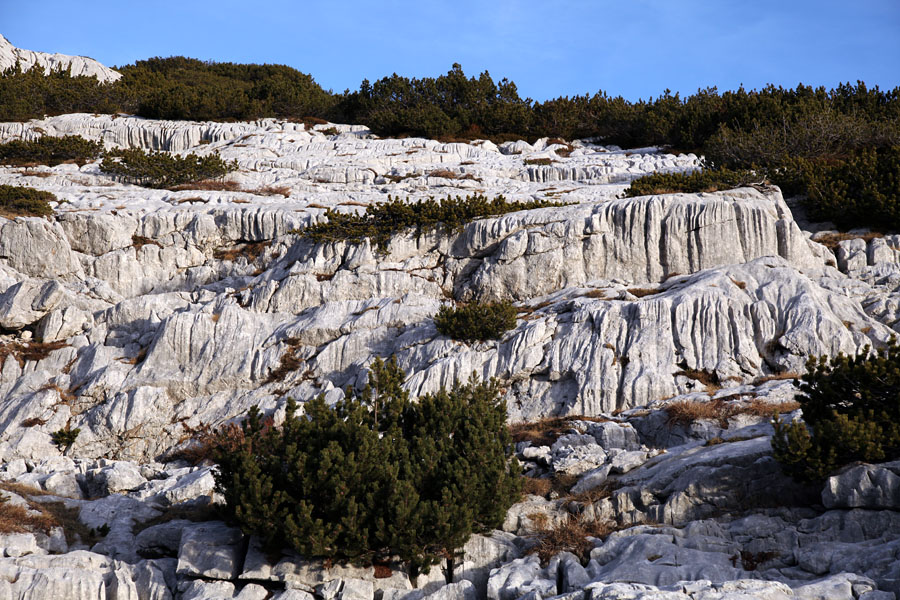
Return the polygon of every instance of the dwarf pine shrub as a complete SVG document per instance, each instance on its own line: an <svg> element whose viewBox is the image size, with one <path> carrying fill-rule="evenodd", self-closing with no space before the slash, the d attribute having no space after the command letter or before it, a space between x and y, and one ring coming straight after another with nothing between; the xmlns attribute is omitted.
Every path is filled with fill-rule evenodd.
<svg viewBox="0 0 900 600"><path fill-rule="evenodd" d="M489 199L482 194L437 200L432 197L415 203L405 202L398 198L389 197L387 202L368 206L364 214L344 213L327 209L326 214L327 222L315 224L298 232L317 242L349 241L358 243L368 238L381 248L385 247L393 235L413 229L416 233L442 228L450 231L457 230L472 220L523 210L566 205L562 203L543 201L509 202L502 195Z"/></svg>
<svg viewBox="0 0 900 600"><path fill-rule="evenodd" d="M731 170L722 168L718 169L696 171L689 173L661 173L648 175L635 179L625 193L626 197L634 197L654 194L711 192L731 189L756 183L763 183L765 178L748 170Z"/></svg>
<svg viewBox="0 0 900 600"><path fill-rule="evenodd" d="M101 164L101 170L123 181L151 188L168 188L204 180L220 178L238 168L236 161L226 162L216 153L200 156L192 153L182 157L164 152L146 152L141 149L133 148L107 153Z"/></svg>
<svg viewBox="0 0 900 600"><path fill-rule="evenodd" d="M517 311L513 304L508 301L479 303L475 302L454 307L445 305L440 308L434 319L435 326L440 333L453 339L470 342L500 338L505 331L515 328Z"/></svg>
<svg viewBox="0 0 900 600"><path fill-rule="evenodd" d="M810 481L821 480L840 467L854 461L875 462L900 458L900 346L893 344L879 352L865 351L857 357L839 356L828 361L823 356L817 361L811 358L801 388L803 394L799 399L805 422L782 423L776 416L774 436L772 442L775 457L781 464L785 472L799 479Z"/></svg>
<svg viewBox="0 0 900 600"><path fill-rule="evenodd" d="M15 140L0 145L0 164L12 165L16 166L40 164L53 166L66 162L71 162L81 165L99 158L103 150L102 143L87 140L79 136L67 136L61 137L43 136L33 141Z"/></svg>
<svg viewBox="0 0 900 600"><path fill-rule="evenodd" d="M472 532L501 525L508 507L519 497L521 485L505 423L506 412L498 383L471 380L412 402L401 386L405 376L394 359L386 363L376 359L369 374L369 383L361 394L350 393L330 408L322 396L305 404L302 416L294 400L288 400L285 423L277 428L254 408L240 426L232 425L219 430L211 442L217 488L226 497L226 512L246 533L259 536L271 550L290 547L305 557L345 559L364 564L398 555L414 574L448 556L465 543Z"/></svg>
<svg viewBox="0 0 900 600"><path fill-rule="evenodd" d="M49 192L21 186L0 185L0 216L10 217L21 216L46 216L52 214L53 210L49 203L57 200L54 194Z"/></svg>

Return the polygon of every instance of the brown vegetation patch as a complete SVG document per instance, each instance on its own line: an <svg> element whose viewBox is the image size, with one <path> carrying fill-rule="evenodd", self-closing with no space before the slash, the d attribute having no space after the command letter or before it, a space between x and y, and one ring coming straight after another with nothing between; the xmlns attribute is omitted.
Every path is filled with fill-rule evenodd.
<svg viewBox="0 0 900 600"><path fill-rule="evenodd" d="M62 401L67 404L73 402L76 398L76 397L72 390L64 390L55 382L50 383L48 382L39 388L39 391L55 391Z"/></svg>
<svg viewBox="0 0 900 600"><path fill-rule="evenodd" d="M174 191L194 190L215 191L242 191L240 186L237 182L208 179L195 182L187 183L171 187L170 189Z"/></svg>
<svg viewBox="0 0 900 600"><path fill-rule="evenodd" d="M19 533L40 532L48 535L53 527L58 525L50 514L42 511L36 513L23 506L12 504L3 500L0 504L0 534L10 534Z"/></svg>
<svg viewBox="0 0 900 600"><path fill-rule="evenodd" d="M876 232L871 232L863 234L839 233L830 233L821 235L816 237L815 241L825 246L834 251L839 247L840 242L855 239L861 239L867 242L867 243L873 239L884 237L884 234Z"/></svg>
<svg viewBox="0 0 900 600"><path fill-rule="evenodd" d="M123 357L117 359L124 364L135 365L141 364L145 360L148 353L149 347L142 347L135 356L131 357Z"/></svg>
<svg viewBox="0 0 900 600"><path fill-rule="evenodd" d="M242 244L229 249L221 249L214 251L213 257L218 260L230 262L235 262L239 257L244 257L248 263L253 263L270 245L271 241L263 241L259 242L251 242Z"/></svg>
<svg viewBox="0 0 900 600"><path fill-rule="evenodd" d="M582 421L605 422L610 420L602 417L574 416L564 417L547 417L536 421L519 423L509 425L509 431L514 443L529 441L535 446L550 446L562 435L569 432L573 427L574 421Z"/></svg>
<svg viewBox="0 0 900 600"><path fill-rule="evenodd" d="M693 369L684 369L673 374L676 376L683 376L687 378L698 382L705 386L707 392L712 392L721 388L721 382L718 376L718 374L712 371Z"/></svg>
<svg viewBox="0 0 900 600"><path fill-rule="evenodd" d="M668 414L667 425L671 426L680 425L688 425L699 420L713 420L718 421L720 426L724 428L728 425L728 419L734 416L743 414L761 417L772 417L777 413L785 413L794 411L800 407L799 403L795 402L771 403L755 398L748 402L726 402L722 399L717 399L705 402L687 400L674 402L667 405L663 408Z"/></svg>
<svg viewBox="0 0 900 600"><path fill-rule="evenodd" d="M299 340L292 338L284 341L288 347L284 354L281 357L279 367L272 371L267 378L265 383L271 383L279 381L283 381L288 374L296 371L302 366L303 361L295 355L301 344Z"/></svg>
<svg viewBox="0 0 900 600"><path fill-rule="evenodd" d="M291 192L291 188L288 186L266 186L251 190L243 190L256 195L267 196L280 195L286 198L290 196Z"/></svg>
<svg viewBox="0 0 900 600"><path fill-rule="evenodd" d="M452 179L456 179L460 176L456 173L445 169L438 169L440 170L435 170L428 173L427 177L434 177Z"/></svg>
<svg viewBox="0 0 900 600"><path fill-rule="evenodd" d="M639 298L641 298L652 295L656 294L661 293L662 290L657 289L653 288L629 288L627 291L631 294Z"/></svg>
<svg viewBox="0 0 900 600"><path fill-rule="evenodd" d="M547 166L552 165L554 161L549 158L537 158L533 159L525 159L524 164L530 166Z"/></svg>
<svg viewBox="0 0 900 600"><path fill-rule="evenodd" d="M763 376L758 378L753 381L753 386L758 386L766 382L771 381L798 379L802 376L798 372L788 371L786 372Z"/></svg>
<svg viewBox="0 0 900 600"><path fill-rule="evenodd" d="M58 341L49 343L33 342L9 342L4 344L0 344L0 370L4 365L7 357L12 357L18 362L20 367L24 367L25 363L29 361L39 361L48 357L53 352L69 345L64 341Z"/></svg>
<svg viewBox="0 0 900 600"><path fill-rule="evenodd" d="M579 517L570 516L565 522L540 532L540 542L527 552L531 554L537 553L542 565L546 565L553 556L565 551L576 555L582 563L586 563L594 546L587 537L604 538L619 528L614 522L594 521L588 521Z"/></svg>
<svg viewBox="0 0 900 600"><path fill-rule="evenodd" d="M132 238L132 245L137 253L141 248L147 245L154 245L160 248L163 247L161 243L148 237L133 235Z"/></svg>
<svg viewBox="0 0 900 600"><path fill-rule="evenodd" d="M54 174L51 172L30 170L26 169L21 172L21 175L25 176L29 176L42 178L46 178L51 176Z"/></svg>

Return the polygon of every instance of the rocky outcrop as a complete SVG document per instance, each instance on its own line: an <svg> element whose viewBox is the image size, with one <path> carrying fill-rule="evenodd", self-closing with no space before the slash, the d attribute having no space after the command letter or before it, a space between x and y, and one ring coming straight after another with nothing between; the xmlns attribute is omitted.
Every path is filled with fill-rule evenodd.
<svg viewBox="0 0 900 600"><path fill-rule="evenodd" d="M630 179L654 171L688 171L699 167L696 155L667 156L648 148L632 153L578 141L561 154L556 143L444 143L420 139L374 139L365 127L260 121L252 123L165 122L118 116L66 115L28 123L0 124L0 140L75 133L117 147L220 154L241 166L220 189L148 190L114 181L93 165L0 169L0 181L52 191L58 198L53 217L0 219L0 480L18 484L3 495L38 515L41 502L76 514L85 531L68 541L60 528L0 536L0 593L15 597L264 598L315 600L472 600L643 598L828 597L880 599L898 591L897 464L852 465L816 489L785 478L771 454L771 407L795 410L796 380L809 355L852 353L888 342L900 322L894 238L841 241L835 255L799 228L777 188L750 188L713 193L619 198ZM285 552L277 557L210 514L218 498L211 469L176 462L172 452L194 427L240 418L254 404L280 422L286 398L338 400L347 386L364 387L367 367L375 357L396 356L414 398L470 376L501 379L511 422L566 415L572 427L549 441L519 443L515 451L529 476L573 485L528 497L509 511L502 530L472 538L457 557L413 581L400 565L329 565ZM476 193L516 200L557 200L566 205L476 220L457 231L400 232L384 247L338 240L314 245L302 231L331 211L357 211L389 197L421 198ZM465 344L438 334L432 318L444 303L501 299L515 302L518 322L498 340ZM610 528L580 556L560 551L543 563L533 551L543 528L569 525L573 519ZM680 403L729 408L722 418L677 422L667 409ZM72 446L59 448L50 436L61 429L79 430ZM72 572L71 585L56 581L62 568Z"/></svg>
<svg viewBox="0 0 900 600"><path fill-rule="evenodd" d="M46 71L68 70L72 76L80 76L95 77L102 83L115 81L121 78L121 74L91 58L53 53L37 52L18 48L14 46L4 37L0 34L0 72L19 64L22 70L26 71L35 66L41 67Z"/></svg>

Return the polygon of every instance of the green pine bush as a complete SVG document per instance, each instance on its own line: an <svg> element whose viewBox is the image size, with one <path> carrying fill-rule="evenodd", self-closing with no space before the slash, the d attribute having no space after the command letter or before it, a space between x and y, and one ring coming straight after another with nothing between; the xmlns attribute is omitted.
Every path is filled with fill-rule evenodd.
<svg viewBox="0 0 900 600"><path fill-rule="evenodd" d="M57 200L56 196L50 192L38 190L22 186L0 185L0 216L12 218L18 216L47 216L52 214L53 210L49 203Z"/></svg>
<svg viewBox="0 0 900 600"><path fill-rule="evenodd" d="M516 211L566 205L561 203L545 201L509 202L502 195L489 199L483 195L477 194L463 198L459 197L436 200L432 197L415 203L405 202L398 198L389 197L387 202L367 206L364 214L344 213L328 209L325 214L327 222L318 223L296 232L318 242L347 241L357 243L369 238L383 250L394 235L409 230L414 230L419 233L440 228L452 231L458 230L471 221L480 218L500 215Z"/></svg>
<svg viewBox="0 0 900 600"><path fill-rule="evenodd" d="M515 328L517 311L514 305L508 301L482 303L475 302L453 307L445 305L440 308L434 319L435 326L440 333L453 339L470 342L500 338L505 331Z"/></svg>
<svg viewBox="0 0 900 600"><path fill-rule="evenodd" d="M151 188L169 188L204 180L221 178L238 168L236 161L226 162L216 153L200 156L193 153L184 156L180 156L163 152L147 152L137 148L107 152L101 164L101 170L123 181Z"/></svg>
<svg viewBox="0 0 900 600"><path fill-rule="evenodd" d="M629 188L625 192L625 197L633 197L657 194L662 194L683 192L688 193L721 191L763 182L765 178L748 170L741 170L737 171L721 168L698 171L690 173L661 173L644 176L633 180Z"/></svg>
<svg viewBox="0 0 900 600"><path fill-rule="evenodd" d="M53 166L66 162L70 162L82 165L98 158L104 149L101 143L87 140L79 136L65 136L61 137L43 136L33 141L15 140L0 145L0 164L19 166L24 165L41 164Z"/></svg>
<svg viewBox="0 0 900 600"><path fill-rule="evenodd" d="M396 556L407 563L413 575L451 555L475 531L498 527L520 492L520 477L511 450L498 383L470 381L411 402L401 385L405 376L394 359L386 363L376 359L369 374L369 383L361 394L350 394L330 408L321 397L304 404L304 414L299 416L297 403L289 399L284 425L275 427L254 408L240 426L234 425L219 430L211 444L218 490L226 497L226 513L244 532L259 536L272 551L288 546L304 556L348 560L363 564Z"/></svg>
<svg viewBox="0 0 900 600"><path fill-rule="evenodd" d="M865 351L857 357L839 356L828 361L823 356L817 361L811 358L801 388L803 395L799 398L805 422L783 423L776 415L774 436L772 442L775 457L786 473L800 480L811 481L821 480L842 466L855 461L876 462L900 458L900 346L893 344L881 352Z"/></svg>

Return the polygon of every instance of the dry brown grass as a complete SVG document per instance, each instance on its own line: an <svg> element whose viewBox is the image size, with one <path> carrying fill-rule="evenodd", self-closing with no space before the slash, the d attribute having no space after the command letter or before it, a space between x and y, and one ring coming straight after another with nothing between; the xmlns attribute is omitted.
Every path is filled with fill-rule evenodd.
<svg viewBox="0 0 900 600"><path fill-rule="evenodd" d="M884 234L875 232L871 232L864 234L836 233L824 234L816 238L815 241L825 246L834 251L839 247L840 242L855 239L862 239L868 243L872 239L884 237Z"/></svg>
<svg viewBox="0 0 900 600"><path fill-rule="evenodd" d="M202 203L206 201L200 197L188 197L190 198L185 198L177 200L176 204L195 203Z"/></svg>
<svg viewBox="0 0 900 600"><path fill-rule="evenodd" d="M20 425L21 427L26 428L44 425L47 421L44 419L36 417L34 417L23 420Z"/></svg>
<svg viewBox="0 0 900 600"><path fill-rule="evenodd" d="M581 297L600 299L606 299L605 290L598 289L594 289L586 292Z"/></svg>
<svg viewBox="0 0 900 600"><path fill-rule="evenodd" d="M427 176L430 177L434 177L452 179L456 179L460 176L456 173L445 169L439 169L430 172Z"/></svg>
<svg viewBox="0 0 900 600"><path fill-rule="evenodd" d="M629 288L627 291L631 294L639 298L641 298L659 293L663 291L655 288Z"/></svg>
<svg viewBox="0 0 900 600"><path fill-rule="evenodd" d="M304 362L295 355L300 346L300 341L292 338L284 341L288 347L284 354L281 357L279 367L272 371L267 378L265 384L281 381L290 373L297 371Z"/></svg>
<svg viewBox="0 0 900 600"><path fill-rule="evenodd" d="M547 146L555 144L559 144L564 146L564 148L555 149L555 153L559 156L564 158L569 156L576 148L564 140L559 138L554 138L547 141Z"/></svg>
<svg viewBox="0 0 900 600"><path fill-rule="evenodd" d="M154 245L162 249L162 244L159 242L150 238L141 236L133 235L132 238L132 245L137 253L140 249L147 245Z"/></svg>
<svg viewBox="0 0 900 600"><path fill-rule="evenodd" d="M788 371L786 372L763 376L758 378L753 381L753 385L757 386L769 381L775 381L795 379L799 379L801 376L798 372Z"/></svg>
<svg viewBox="0 0 900 600"><path fill-rule="evenodd" d="M183 184L169 188L173 191L195 190L214 191L241 191L241 187L237 182L217 180L201 180L201 181Z"/></svg>
<svg viewBox="0 0 900 600"><path fill-rule="evenodd" d="M65 503L60 501L47 501L39 502L32 499L36 496L49 496L50 494L42 490L13 482L0 482L0 489L17 494L27 501L27 507L13 505L0 499L0 533L17 533L40 532L48 535L53 528L62 527L69 545L80 541L91 546L97 541L97 533L83 524L79 519L80 509L76 507L67 507Z"/></svg>
<svg viewBox="0 0 900 600"><path fill-rule="evenodd" d="M664 410L667 412L667 425L671 426L680 425L688 425L699 420L717 420L726 424L730 412L728 406L723 402L719 400L712 400L707 402L684 400L671 403L665 406Z"/></svg>
<svg viewBox="0 0 900 600"><path fill-rule="evenodd" d="M20 175L26 176L30 176L34 177L45 178L49 177L53 175L53 173L49 172L29 170L25 169L27 170L22 171Z"/></svg>
<svg viewBox="0 0 900 600"><path fill-rule="evenodd" d="M739 289L744 290L746 289L746 283L743 281L736 280L732 278L731 280Z"/></svg>
<svg viewBox="0 0 900 600"><path fill-rule="evenodd" d="M671 426L680 425L688 425L699 420L717 420L722 428L727 427L727 422L731 417L742 414L763 417L773 417L775 413L782 413L791 412L801 406L796 402L772 403L755 398L748 402L736 403L738 402L727 403L722 399L717 399L706 402L684 400L668 404L664 408L668 416L667 425Z"/></svg>
<svg viewBox="0 0 900 600"><path fill-rule="evenodd" d="M546 565L552 557L564 551L570 552L578 557L582 563L586 563L594 546L587 538L592 537L602 539L620 528L614 523L597 521L590 522L578 517L570 516L567 521L550 528L545 529L539 533L540 539L539 543L528 551L529 555L536 553L539 557L542 565Z"/></svg>
<svg viewBox="0 0 900 600"><path fill-rule="evenodd" d="M718 376L714 371L710 371L694 369L684 369L673 374L676 376L683 376L687 378L698 382L705 386L706 392L713 392L721 389L721 382Z"/></svg>
<svg viewBox="0 0 900 600"><path fill-rule="evenodd" d="M49 513L41 511L36 514L22 506L10 504L7 500L6 502L0 502L0 534L7 534L37 532L49 534L52 528L58 525Z"/></svg>
<svg viewBox="0 0 900 600"><path fill-rule="evenodd" d="M64 341L58 341L49 343L33 342L9 342L4 344L0 344L0 369L2 369L8 356L14 358L18 363L20 367L24 367L25 363L29 361L33 361L37 362L46 358L54 351L58 350L69 345Z"/></svg>
<svg viewBox="0 0 900 600"><path fill-rule="evenodd" d="M530 166L547 166L552 165L554 161L549 158L537 158L533 159L525 159L524 164Z"/></svg>
<svg viewBox="0 0 900 600"><path fill-rule="evenodd" d="M610 497L614 491L620 487L617 481L607 480L602 484L594 488L575 494L569 494L567 499L584 505L590 505Z"/></svg>
<svg viewBox="0 0 900 600"><path fill-rule="evenodd" d="M48 382L39 388L39 391L55 391L59 397L64 403L68 404L74 401L76 397L72 390L63 390L56 382Z"/></svg>
<svg viewBox="0 0 900 600"><path fill-rule="evenodd" d="M522 491L524 495L534 495L546 498L552 490L552 481L548 478L543 478L523 477L523 489Z"/></svg>
<svg viewBox="0 0 900 600"><path fill-rule="evenodd" d="M601 417L568 416L566 417L546 417L537 421L518 423L509 426L510 435L515 443L528 441L537 446L550 446L562 435L571 430L573 421L586 421L603 422L609 420Z"/></svg>
<svg viewBox="0 0 900 600"><path fill-rule="evenodd" d="M135 356L131 357L121 357L117 359L124 364L137 365L142 363L146 358L148 351L149 347L142 347L139 351Z"/></svg>
<svg viewBox="0 0 900 600"><path fill-rule="evenodd" d="M291 192L291 188L288 186L265 186L255 189L249 189L243 191L257 195L267 196L280 195L286 198L290 196Z"/></svg>
<svg viewBox="0 0 900 600"><path fill-rule="evenodd" d="M248 263L254 263L270 245L270 241L261 241L242 244L229 249L220 249L213 252L214 259L230 262L234 262L240 257L244 257Z"/></svg>

